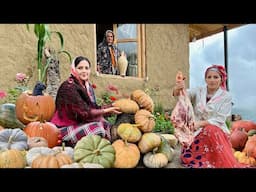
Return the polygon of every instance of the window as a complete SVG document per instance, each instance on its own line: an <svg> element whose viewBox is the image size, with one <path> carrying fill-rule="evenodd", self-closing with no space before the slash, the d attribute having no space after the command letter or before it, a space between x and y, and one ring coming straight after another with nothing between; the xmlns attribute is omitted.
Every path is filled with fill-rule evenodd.
<svg viewBox="0 0 256 192"><path fill-rule="evenodd" d="M136 77L143 78L146 76L145 55L145 37L144 39L145 34L144 25L142 24L97 24L96 26L97 46L103 39L105 31L110 30L114 31L115 37L115 43L120 51L124 51L126 54L128 62L128 67L126 72L126 76Z"/></svg>

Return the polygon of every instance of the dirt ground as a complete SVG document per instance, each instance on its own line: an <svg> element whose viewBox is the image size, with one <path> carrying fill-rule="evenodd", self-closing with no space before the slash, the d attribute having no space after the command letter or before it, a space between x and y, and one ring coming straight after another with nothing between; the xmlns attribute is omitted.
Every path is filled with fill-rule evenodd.
<svg viewBox="0 0 256 192"><path fill-rule="evenodd" d="M174 149L174 157L172 161L168 163L168 165L164 168L185 168L185 167L181 165L180 158L181 149L180 145L177 145Z"/></svg>

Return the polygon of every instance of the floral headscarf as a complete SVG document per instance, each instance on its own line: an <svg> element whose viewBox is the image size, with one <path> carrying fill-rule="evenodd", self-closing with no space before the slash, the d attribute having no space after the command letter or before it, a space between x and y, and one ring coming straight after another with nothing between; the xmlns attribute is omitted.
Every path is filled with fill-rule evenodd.
<svg viewBox="0 0 256 192"><path fill-rule="evenodd" d="M72 62L71 65L71 73L78 81L82 87L86 87L86 84L89 82L86 82L88 81L84 82L80 79L75 67L75 61L78 57L75 57ZM90 66L90 61L86 58L82 58L81 62L82 60L86 60L89 64ZM82 56L78 56L80 57Z"/></svg>
<svg viewBox="0 0 256 192"><path fill-rule="evenodd" d="M219 73L221 77L221 85L220 85L223 90L226 90L226 86L227 74L224 66L215 64L211 66L206 69L205 74L205 78L209 70L210 71L215 71Z"/></svg>

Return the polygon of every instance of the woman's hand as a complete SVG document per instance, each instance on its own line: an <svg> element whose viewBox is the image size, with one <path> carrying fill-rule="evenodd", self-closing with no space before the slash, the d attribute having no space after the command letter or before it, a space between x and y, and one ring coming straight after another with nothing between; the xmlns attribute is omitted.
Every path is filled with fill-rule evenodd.
<svg viewBox="0 0 256 192"><path fill-rule="evenodd" d="M179 96L180 95L180 91L184 89L185 89L185 81L183 80L179 81L177 81L173 89L173 96Z"/></svg>
<svg viewBox="0 0 256 192"><path fill-rule="evenodd" d="M108 113L115 114L119 114L123 113L121 112L119 107L110 107L105 109L104 110L104 114Z"/></svg>
<svg viewBox="0 0 256 192"><path fill-rule="evenodd" d="M208 121L196 121L194 124L194 126L195 130L196 130L205 126L209 124Z"/></svg>

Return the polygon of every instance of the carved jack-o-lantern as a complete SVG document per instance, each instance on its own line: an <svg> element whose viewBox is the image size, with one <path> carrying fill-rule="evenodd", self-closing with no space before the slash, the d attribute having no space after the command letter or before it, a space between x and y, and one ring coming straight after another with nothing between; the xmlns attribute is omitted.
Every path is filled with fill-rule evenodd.
<svg viewBox="0 0 256 192"><path fill-rule="evenodd" d="M53 115L53 114L55 110L55 103L53 97L49 95L40 95L34 96L30 93L28 92L24 92L17 98L16 103L16 115L17 117L22 123L27 124L31 122L38 121L49 121Z"/></svg>

